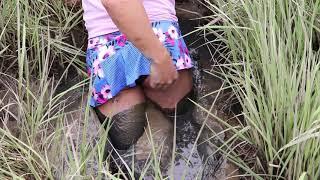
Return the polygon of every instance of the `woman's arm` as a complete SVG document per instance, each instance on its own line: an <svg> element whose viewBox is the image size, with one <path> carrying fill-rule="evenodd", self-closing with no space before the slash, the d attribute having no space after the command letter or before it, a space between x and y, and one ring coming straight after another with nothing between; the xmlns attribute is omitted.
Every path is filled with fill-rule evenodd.
<svg viewBox="0 0 320 180"><path fill-rule="evenodd" d="M127 38L148 57L155 61L159 61L160 54L168 54L167 50L163 46L154 33L151 27L141 0L102 0L102 2L112 19L114 23L115 23L122 33L126 34Z"/></svg>
<svg viewBox="0 0 320 180"><path fill-rule="evenodd" d="M146 13L141 0L101 0L108 13L114 22L122 33L126 34L127 38L146 56L152 60L152 64L150 78L150 83L151 87L158 88L164 88L169 85L173 83L173 81L177 79L178 74L170 56L167 50L158 39L154 33L152 29Z"/></svg>

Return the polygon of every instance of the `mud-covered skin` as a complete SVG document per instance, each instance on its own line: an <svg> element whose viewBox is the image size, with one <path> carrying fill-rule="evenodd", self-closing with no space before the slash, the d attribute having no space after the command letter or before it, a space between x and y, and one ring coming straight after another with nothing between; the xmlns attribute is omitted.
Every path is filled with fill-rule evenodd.
<svg viewBox="0 0 320 180"><path fill-rule="evenodd" d="M152 155L153 149L162 150L157 152L156 156L160 159L160 168L164 171L170 166L173 144L173 137L174 127L172 122L152 103L148 103L146 111L146 115L148 118L148 125L145 132L135 145L135 160L136 158L135 167L137 172L141 172L146 162L150 161L150 155ZM148 175L152 174L152 168L149 168ZM152 143L151 140L151 135L152 137Z"/></svg>
<svg viewBox="0 0 320 180"><path fill-rule="evenodd" d="M106 144L106 156L110 157L110 168L113 173L118 173L120 170L125 173L127 178L130 177L127 167L132 168L130 167L134 167L135 179L139 179L140 175L144 169L145 164L149 162L153 158L149 156L153 156L153 149L162 149L156 155L160 160L160 167L164 172L167 169L171 160L173 140L173 124L155 105L148 101L144 116L148 117L148 122L142 135L136 143L127 150L114 150L110 144ZM147 171L145 179L151 178L154 173L151 166ZM124 166L124 161L127 166ZM134 162L133 159L133 153L134 155Z"/></svg>
<svg viewBox="0 0 320 180"><path fill-rule="evenodd" d="M146 110L146 104L139 104L134 106L128 110L119 113L112 117L112 124L109 133L110 140L111 140L113 145L118 149L124 150L129 148L132 144L136 143L137 139L143 134L144 128L146 124L146 118L145 114ZM169 120L173 121L176 116L181 116L193 110L194 104L190 99L195 100L195 91L191 90L183 99L178 102L177 107L177 111L174 109L168 109L162 108L158 106L154 103L150 102L148 103L149 110L150 107L160 109ZM102 125L107 118L99 111L99 110L95 109L101 123ZM105 126L109 125L105 122Z"/></svg>
<svg viewBox="0 0 320 180"><path fill-rule="evenodd" d="M146 121L145 111L146 105L145 103L141 103L133 106L131 108L121 112L117 114L110 118L111 119L111 123L109 131L109 137L112 143L115 148L121 150L125 150L129 149L131 145L135 144L139 138L140 138L144 131L144 128L146 124L147 120ZM97 112L100 122L102 122L108 119L97 110L95 111ZM110 123L104 123L107 125Z"/></svg>
<svg viewBox="0 0 320 180"><path fill-rule="evenodd" d="M188 94L177 103L177 107L175 111L175 109L161 108L159 107L162 111L170 120L174 120L175 116L181 116L187 113L188 112L192 111L194 107L194 103L190 100L195 100L195 92L193 88Z"/></svg>

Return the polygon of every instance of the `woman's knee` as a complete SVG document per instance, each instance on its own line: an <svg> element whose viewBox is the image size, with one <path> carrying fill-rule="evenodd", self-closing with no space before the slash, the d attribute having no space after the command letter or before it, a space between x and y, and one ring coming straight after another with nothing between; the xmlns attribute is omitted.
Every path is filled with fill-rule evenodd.
<svg viewBox="0 0 320 180"><path fill-rule="evenodd" d="M106 129L109 130L109 136L113 145L118 149L123 149L123 150L128 148L137 141L144 131L144 127L146 123L145 110L145 98L143 92L141 88L137 86L137 87L127 89L123 90L115 97L114 97L104 104L95 109L99 118L100 122L105 124ZM105 122L105 120L110 120L109 122Z"/></svg>
<svg viewBox="0 0 320 180"><path fill-rule="evenodd" d="M175 108L181 101L185 101L188 97L193 88L193 83L191 70L181 70L183 71L179 71L179 77L177 81L171 86L168 89L164 90L151 89L146 87L144 87L144 91L147 97L162 108L171 109L175 109Z"/></svg>
<svg viewBox="0 0 320 180"><path fill-rule="evenodd" d="M114 97L106 102L106 103L96 108L103 114L108 117L112 117L114 115L118 113L126 110L131 108L132 107L137 104L143 103L146 101L145 98L144 93L141 87L137 86L135 87L122 90L119 94Z"/></svg>
<svg viewBox="0 0 320 180"><path fill-rule="evenodd" d="M136 143L137 141L142 135L144 131L144 128L147 122L145 112L146 105L145 103L141 103L141 104L134 105L133 107L117 114L112 117L111 124L109 131L109 135L113 145L118 149L123 150L127 149L132 145Z"/></svg>
<svg viewBox="0 0 320 180"><path fill-rule="evenodd" d="M175 108L171 108L161 107L162 111L168 116L170 117L179 116L185 114L190 111L194 108L194 102L191 101L194 100L195 100L195 91L192 89L189 93L177 102Z"/></svg>

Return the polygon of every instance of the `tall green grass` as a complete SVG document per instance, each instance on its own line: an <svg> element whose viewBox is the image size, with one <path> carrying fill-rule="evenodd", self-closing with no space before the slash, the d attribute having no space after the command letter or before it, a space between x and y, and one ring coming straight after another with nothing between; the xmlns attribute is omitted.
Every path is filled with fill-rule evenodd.
<svg viewBox="0 0 320 180"><path fill-rule="evenodd" d="M109 170L108 161L103 160L107 133L102 126L94 128L94 115L87 103L87 92L90 80L83 75L84 63L81 59L85 56L81 46L87 41L82 24L82 10L65 6L62 0L53 1L41 0L13 0L11 1L0 1L0 96L5 92L5 97L0 97L0 113L4 113L0 118L0 145L0 179L100 179L104 177L108 179L118 179L122 175L125 179L134 178L134 167L125 166L130 170L128 175L123 172L111 174ZM149 155L149 159L141 171L141 179L148 174L146 170L151 169L156 179L164 179L165 174L160 167L159 153L163 150L161 145L155 146L151 138L152 134L149 134L150 143L153 148ZM77 83L71 82L70 87L62 87L66 91L58 91L64 78L69 75L68 71L73 66L78 72L81 80ZM13 127L6 125L12 123L18 132L12 132Z"/></svg>
<svg viewBox="0 0 320 180"><path fill-rule="evenodd" d="M237 0L235 1L217 1L216 5L206 0L208 6L212 11L214 15L207 18L221 18L221 25L210 25L203 27L206 32L213 33L217 30L223 30L223 34L218 34L219 39L228 47L229 51L224 58L225 64L218 66L220 70L216 72L221 75L231 86L241 105L244 118L244 126L249 129L244 134L251 144L259 148L260 154L256 161L261 160L263 165L262 174L255 174L251 172L246 175L260 179L297 179L307 177L311 179L320 179L320 59L319 41L318 37L320 33L319 19L320 15L320 0L314 0L307 1L301 0L249 0ZM238 163L245 171L247 166L238 159Z"/></svg>
<svg viewBox="0 0 320 180"><path fill-rule="evenodd" d="M81 31L78 26L82 24L82 9L68 8L63 4L63 1L46 1L38 0L34 1L26 0L13 0L11 1L1 1L0 6L1 10L0 15L0 47L1 49L0 54L2 71L7 71L11 68L17 68L18 62L18 57L23 58L25 63L28 67L28 71L32 74L41 74L43 70L41 68L44 63L48 63L52 66L63 65L69 64L73 60L72 66L78 67L83 67L83 63L78 59L85 54L78 49L85 43L85 34L84 29ZM41 61L46 53L51 55L48 61L49 62ZM75 37L83 36L82 42L77 42ZM71 31L78 28L79 33L75 34L76 31Z"/></svg>
<svg viewBox="0 0 320 180"><path fill-rule="evenodd" d="M72 116L77 108L70 108L70 103L74 102L77 98L72 99L72 97L81 97L81 89L88 84L88 80L84 80L74 85L66 91L59 93L55 92L71 66L75 67L81 74L83 67L83 62L78 59L84 54L80 48L82 44L75 39L73 30L82 23L81 9L66 8L62 1L44 1L14 0L12 1L0 1L0 90L6 91L6 95L0 101L11 99L8 104L1 103L0 111L7 113L0 119L3 126L0 130L0 179L56 179L67 179L84 176L91 159L102 159L102 143L90 144L84 134L81 138L73 133L73 137L70 129L79 128L79 132L87 133L87 126L75 126L80 122L88 122L89 109L84 102L82 107L78 105L79 112ZM7 122L12 122L19 133L12 133L12 127L6 127ZM79 146L73 143L80 138L83 145ZM60 66L65 66L65 71L54 71ZM99 176L103 171L102 166L98 166ZM85 43L85 34L83 29L81 34ZM99 142L105 140L103 133Z"/></svg>
<svg viewBox="0 0 320 180"><path fill-rule="evenodd" d="M230 84L242 107L244 118L244 127L235 133L259 149L260 153L256 164L261 164L259 173L252 171L248 165L229 149L230 160L240 166L245 172L244 176L253 177L257 179L296 179L307 177L318 180L320 176L320 119L320 75L319 48L319 32L320 0L305 1L301 0L268 1L260 0L247 1L243 0L229 2L217 0L215 5L207 1L209 7L213 12L212 18L219 18L224 22L221 26L209 25L202 28L206 31L217 34L230 51L224 55L226 63L219 66L224 79ZM82 75L84 64L80 59L84 54L81 49L82 43L75 37L84 34L82 30L77 30L80 34L73 32L82 24L81 9L65 7L62 1L28 0L15 0L11 1L0 1L0 82L10 93L13 101L0 109L8 114L0 119L7 123L12 117L17 123L19 134L15 135L6 127L0 129L0 179L87 179L107 177L111 179L117 179L117 175L111 175L102 157L106 138L106 134L102 128L95 134L100 138L94 142L87 132L90 128L90 110L85 102L78 112L71 108L70 102L81 104L77 100L64 98L79 95L80 99L87 99L82 89L87 88L89 80L85 79L65 91L57 93L58 87L70 67L75 67ZM145 175L148 168L152 167L158 180L164 178L156 152L161 151L154 148L149 161L141 175ZM64 67L65 71L54 71L57 64ZM16 112L10 112L10 107L14 107ZM80 124L77 118L83 119ZM132 170L129 175L133 177Z"/></svg>

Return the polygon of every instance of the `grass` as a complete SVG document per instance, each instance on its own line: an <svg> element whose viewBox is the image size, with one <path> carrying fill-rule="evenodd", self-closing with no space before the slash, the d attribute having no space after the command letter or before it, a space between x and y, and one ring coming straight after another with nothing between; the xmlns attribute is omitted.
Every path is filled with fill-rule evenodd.
<svg viewBox="0 0 320 180"><path fill-rule="evenodd" d="M78 26L82 24L82 10L76 9L69 9L65 7L62 1L55 1L50 3L46 1L36 0L38 1L16 0L8 2L0 2L1 12L1 19L0 28L1 32L0 37L1 57L2 61L1 63L2 71L6 72L9 69L21 65L22 60L28 59L28 69L23 69L33 74L37 74L39 76L43 71L41 68L45 62L53 66L56 64L64 65L69 64L73 59L72 66L83 67L84 64L78 59L73 60L76 54L83 56L85 54L78 49L83 45L84 42L76 42L74 37L75 35L72 30L78 28ZM44 59L46 54L50 54L49 62L39 60ZM84 30L81 30L82 34L85 35ZM22 58L19 62L17 57Z"/></svg>
<svg viewBox="0 0 320 180"><path fill-rule="evenodd" d="M86 41L86 34L83 29L82 10L77 8L67 7L60 1L43 1L16 0L8 2L0 1L0 118L0 179L101 179L105 176L109 179L119 179L122 175L126 179L134 177L134 169L128 163L129 175L122 172L111 174L108 168L109 161L104 161L104 155L107 133L95 120L93 114L87 103L87 90L89 86L89 81L84 72L84 55L83 48ZM154 144L151 132L148 137L152 148L147 161L142 170L140 179L150 174L146 171L151 168L156 179L165 179L165 174L160 166L159 154L163 151L161 145ZM82 80L73 84L75 77Z"/></svg>
<svg viewBox="0 0 320 180"><path fill-rule="evenodd" d="M0 179L53 179L57 177L70 179L82 176L93 158L101 161L103 138L95 146L89 143L85 134L87 126L89 108L83 107L86 111L71 114L77 109L70 109L70 102L76 101L71 97L81 97L83 87L88 84L88 80L84 80L62 92L57 93L58 86L68 74L68 70L72 67L77 70L79 76L83 74L84 64L79 58L83 57L84 53L81 49L81 42L76 42L74 31L82 22L81 10L65 7L62 1L38 1L17 0L15 1L0 1L0 29L1 89L8 92L5 97L1 97L1 101L5 101L0 110L6 113L0 120L4 122L15 122L19 133L15 134L6 127L0 130L0 147L1 151L0 164ZM77 115L84 119L86 126L77 127L83 129L83 138L71 131L76 125ZM66 70L56 73L55 69L62 65ZM82 142L80 147L74 144L74 141ZM103 166L99 166L99 171L101 176ZM74 122L69 122L70 116L74 118ZM105 133L100 132L101 137L105 137Z"/></svg>
<svg viewBox="0 0 320 180"><path fill-rule="evenodd" d="M223 59L225 64L215 66L220 70L214 73L222 78L229 84L241 105L243 112L245 127L249 128L244 134L248 141L259 148L261 155L255 160L264 162L256 162L263 165L261 175L251 172L246 175L260 179L316 179L320 178L320 164L319 142L320 94L319 87L320 81L319 41L318 37L320 33L319 19L320 13L320 1L316 0L312 1L291 0L279 1L272 0L268 1L259 0L249 1L239 0L230 2L218 1L214 4L207 0L208 6L216 16L222 19L222 25L210 25L202 28L208 33L213 33L217 30L223 30L223 34L218 34L219 39L228 47L229 52ZM248 167L240 160L235 159L245 171Z"/></svg>
<svg viewBox="0 0 320 180"><path fill-rule="evenodd" d="M228 87L223 86L220 90L230 88L241 105L243 120L234 128L211 113L215 100L209 110L197 105L207 113L206 120L211 116L216 118L228 128L223 132L234 131L231 137L216 150L225 153L230 160L240 167L243 173L241 176L253 179L320 179L320 90L320 63L319 59L320 15L320 0L314 0L306 2L302 0L267 1L261 0L248 1L240 0L229 2L216 0L214 5L208 0L205 3L212 12L212 16L202 17L221 24L210 23L200 28L205 34L215 34L219 39L210 40L206 45L219 48L212 55L219 53L221 58L214 63L215 68L207 73L221 78ZM117 179L125 173L111 174L108 168L108 161L103 161L104 150L107 139L105 130L92 120L92 113L88 105L86 92L90 80L85 76L83 59L85 55L83 51L86 35L83 30L82 9L67 7L60 1L28 0L14 0L12 1L0 1L0 85L0 92L7 91L0 99L0 121L5 122L0 130L0 179L100 179L105 176L110 179ZM162 150L154 144L151 132L149 128L148 138L152 147L151 154L141 173L144 177L150 167L154 172L154 179L166 179L160 165L158 153ZM253 158L255 169L240 156L236 149L246 143L258 149L258 154ZM61 89L64 81L70 82L70 74L82 80ZM14 123L15 132L4 124ZM173 176L174 167L172 166L169 173ZM220 92L209 92L205 97ZM130 171L129 176L134 177L134 172ZM177 152L173 151L173 160ZM75 109L74 104L79 105Z"/></svg>

